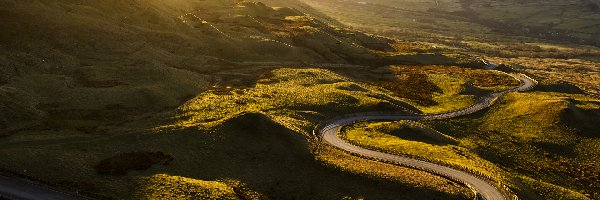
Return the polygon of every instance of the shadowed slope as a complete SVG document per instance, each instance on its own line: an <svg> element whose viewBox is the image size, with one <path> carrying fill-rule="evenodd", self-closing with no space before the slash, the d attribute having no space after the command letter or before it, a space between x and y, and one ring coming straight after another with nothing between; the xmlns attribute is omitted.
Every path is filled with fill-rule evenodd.
<svg viewBox="0 0 600 200"><path fill-rule="evenodd" d="M113 125L137 115L175 107L188 98L223 78L217 72L235 69L252 69L259 65L271 65L275 63L362 62L383 57L370 52L374 45L385 49L391 40L351 30L335 28L293 9L269 7L261 3L223 0L208 1L186 0L164 1L75 1L59 0L50 2L38 0L16 1L0 1L0 15L2 19L0 37L0 93L4 98L0 103L0 130L7 132L40 124L59 127L63 124L75 124L73 128L81 128L82 120L93 127L97 125ZM26 116L18 116L10 121L16 108L28 109ZM20 96L28 96L28 102L13 101ZM14 124L30 125L23 127L6 127Z"/></svg>

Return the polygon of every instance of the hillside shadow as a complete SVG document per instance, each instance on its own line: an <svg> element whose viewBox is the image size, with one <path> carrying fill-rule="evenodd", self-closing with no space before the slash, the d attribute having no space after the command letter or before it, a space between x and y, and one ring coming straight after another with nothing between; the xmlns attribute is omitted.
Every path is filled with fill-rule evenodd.
<svg viewBox="0 0 600 200"><path fill-rule="evenodd" d="M425 143L435 145L451 145L457 143L447 139L442 139L441 136L436 137L434 134L439 134L434 132L431 130L427 130L423 128L419 128L406 126L392 130L388 134L401 138L401 139Z"/></svg>
<svg viewBox="0 0 600 200"><path fill-rule="evenodd" d="M585 94L585 91L575 85L564 82L560 83L540 84L533 89L533 91L550 92L555 92L569 94Z"/></svg>
<svg viewBox="0 0 600 200"><path fill-rule="evenodd" d="M443 193L438 191L412 186L388 180L373 178L341 171L323 164L315 159L305 138L272 121L262 114L251 113L239 116L224 123L217 131L216 139L212 139L209 146L198 144L207 136L193 129L188 129L177 134L177 140L172 141L194 146L199 150L195 152L183 152L174 155L175 159L174 164L179 166L179 175L207 180L219 179L224 177L236 179L246 183L252 188L267 195L273 199L339 199L345 196L360 196L370 199L459 199L460 197ZM186 166L191 169L182 169Z"/></svg>

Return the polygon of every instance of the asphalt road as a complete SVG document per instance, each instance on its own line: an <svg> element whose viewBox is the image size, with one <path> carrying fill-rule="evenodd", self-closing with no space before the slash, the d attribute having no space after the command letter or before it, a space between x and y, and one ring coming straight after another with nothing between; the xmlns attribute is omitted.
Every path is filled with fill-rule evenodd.
<svg viewBox="0 0 600 200"><path fill-rule="evenodd" d="M337 136L342 127L357 121L366 120L401 120L405 119L412 120L439 119L450 118L473 113L490 106L498 98L504 93L518 91L524 91L530 89L536 85L535 81L523 76L514 76L524 83L516 88L492 94L483 98L474 105L466 109L454 112L432 115L395 115L391 114L385 115L375 115L361 114L349 117L341 118L330 121L316 131L320 134L324 141L336 147L347 151L356 154L371 158L428 171L462 182L469 186L480 194L486 199L505 199L501 191L489 183L470 174L447 167L427 162L365 149L348 143ZM5 198L19 200L62 200L81 199L71 195L54 190L52 188L21 179L5 177L0 176L0 197Z"/></svg>
<svg viewBox="0 0 600 200"><path fill-rule="evenodd" d="M368 158L426 171L446 177L453 180L461 182L466 185L475 192L480 198L488 200L497 200L510 199L498 188L492 183L469 173L461 171L448 167L420 160L410 158L371 150L356 146L340 138L339 133L343 127L358 121L373 120L387 120L391 121L400 120L419 120L444 119L467 115L474 113L489 107L500 97L505 94L511 92L526 91L531 89L537 85L536 81L524 75L519 75L511 74L514 78L519 79L522 83L520 86L510 89L493 93L480 99L473 105L467 108L461 110L445 113L429 115L400 115L388 114L366 113L350 115L325 122L318 126L315 132L323 141L335 147L356 155Z"/></svg>

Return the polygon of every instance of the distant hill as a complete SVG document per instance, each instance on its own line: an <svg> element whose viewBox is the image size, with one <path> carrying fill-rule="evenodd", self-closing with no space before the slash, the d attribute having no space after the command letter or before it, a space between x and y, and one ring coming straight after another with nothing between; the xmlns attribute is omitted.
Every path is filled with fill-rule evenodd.
<svg viewBox="0 0 600 200"><path fill-rule="evenodd" d="M600 2L596 0L486 0L478 1L470 0L448 1L435 0L417 1L397 0L399 1L381 0L347 1L327 0L302 0L302 1L343 23L355 27L382 32L396 32L400 35L414 32L418 36L427 37L431 34L460 35L458 36L477 35L481 37L496 37L489 34L497 34L547 39L554 41L596 45L600 45ZM428 33L423 36L422 32Z"/></svg>
<svg viewBox="0 0 600 200"><path fill-rule="evenodd" d="M180 105L187 98L205 89L209 84L220 84L221 78L214 75L220 71L257 65L268 65L320 63L364 63L378 58L372 50L382 51L393 50L389 45L391 40L346 29L333 27L295 9L281 7L273 8L257 2L220 0L203 1L197 0L175 0L171 1L149 0L120 1L116 0L99 1L41 0L8 0L0 2L0 30L0 78L0 131L9 132L38 124L65 124L64 120L80 119L91 120L107 119L118 121L125 119L130 114L150 112Z"/></svg>

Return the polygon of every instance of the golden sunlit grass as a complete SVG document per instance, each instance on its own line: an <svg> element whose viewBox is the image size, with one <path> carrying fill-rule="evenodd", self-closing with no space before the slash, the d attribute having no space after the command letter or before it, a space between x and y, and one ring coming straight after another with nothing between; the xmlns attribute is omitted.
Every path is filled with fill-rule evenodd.
<svg viewBox="0 0 600 200"><path fill-rule="evenodd" d="M138 180L158 174L166 174L207 181L197 182L183 178L157 177L152 186L141 191L148 198L181 198L192 195L215 195L220 198L225 198L230 190L222 184L224 179L231 179L243 181L252 189L275 199L295 198L300 199L339 199L344 196L362 196L375 199L414 199L419 197L449 199L469 199L469 190L453 183L444 182L444 179L415 170L401 170L397 173L386 165L372 161L366 162L349 162L343 159L354 157L349 155L342 157L333 153L341 167L328 164L322 159L316 159L307 139L271 120L268 116L258 113L246 113L228 120L208 131L192 128L171 131L166 134L143 131L111 136L84 136L71 133L78 138L61 135L66 133L48 131L43 135L33 132L1 141L0 150L3 156L2 168L18 168L25 169L27 175L55 184L57 183L105 197L119 199L131 199L135 190L144 188L133 188ZM120 152L138 152L141 151L160 151L174 158L168 165L154 165L145 170L133 170L126 174L116 176L98 174L93 167L108 158L112 163L129 165L128 159L137 160L136 155L124 157ZM378 167L367 174L358 171L362 168L372 169L373 165ZM351 163L354 170L339 170ZM392 176L377 174L395 174L393 180L384 179ZM412 176L423 177L423 181L414 180ZM30 159L38 155L39 159ZM424 182L431 179L431 183Z"/></svg>
<svg viewBox="0 0 600 200"><path fill-rule="evenodd" d="M248 200L267 199L263 195L246 188L243 183L234 180L216 181L207 181L163 174L158 174L144 179L141 187L136 194L136 199L146 199L150 200L169 199L191 199L230 200L234 200L241 199Z"/></svg>
<svg viewBox="0 0 600 200"><path fill-rule="evenodd" d="M461 109L472 105L478 96L494 91L502 90L517 86L520 82L509 75L493 71L486 70L447 66L394 66L389 69L395 77L394 79L371 82L375 85L380 86L393 92L400 97L406 98L418 108L425 113L438 113Z"/></svg>
<svg viewBox="0 0 600 200"><path fill-rule="evenodd" d="M174 127L192 127L190 126L209 128L217 125L225 120L242 113L255 112L264 113L270 116L275 120L295 130L309 131L312 127L311 122L314 118L331 113L336 115L345 113L374 110L378 105L389 102L378 97L384 97L388 99L398 99L375 87L365 86L327 70L319 69L278 69L272 72L272 76L258 81L255 87L251 88L220 91L209 91L202 93L179 108L180 120Z"/></svg>
<svg viewBox="0 0 600 200"><path fill-rule="evenodd" d="M446 179L423 171L407 168L366 159L350 155L342 151L329 146L320 146L317 155L317 159L342 170L358 174L362 174L374 177L394 180L404 184L409 184L424 189L433 189L437 191L442 191L458 198L470 199L473 194L471 190L457 183L449 181Z"/></svg>
<svg viewBox="0 0 600 200"><path fill-rule="evenodd" d="M326 116L330 113L337 115L347 113L376 110L383 104L392 105L389 101L400 102L407 100L415 102L416 107L427 113L442 112L464 108L470 106L482 91L494 91L511 87L518 81L507 75L482 70L435 66L423 67L405 67L392 67L392 73L397 77L396 81L386 82L381 80L377 85L389 90L394 94L383 89L359 83L330 71L321 69L298 69L286 68L274 70L267 76L263 76L253 88L214 88L197 96L183 105L179 109L179 122L171 127L177 128L194 126L202 128L208 128L218 125L223 121L239 114L253 112L264 113L270 116L275 120L295 130L307 130L311 128L311 123L317 117ZM510 86L501 86L500 83L508 83ZM488 75L493 78L482 78Z"/></svg>
<svg viewBox="0 0 600 200"><path fill-rule="evenodd" d="M530 178L526 176L521 176L518 180L529 187L536 191L541 199L565 199L580 200L584 200L591 199L587 196L572 190L566 189L566 188L551 184L541 181Z"/></svg>
<svg viewBox="0 0 600 200"><path fill-rule="evenodd" d="M597 129L598 120L593 117L600 113L600 102L586 96L537 92L533 93L511 93L502 98L488 112L455 119L431 121L425 123L457 139L457 144L436 143L428 140L424 133L422 138L410 136L410 131L403 128L405 122L385 122L359 123L347 128L343 136L348 140L356 144L393 153L412 156L461 168L490 177L507 185L516 192L529 198L534 198L529 191L540 194L545 199L565 198L570 199L585 199L585 193L591 198L599 195L600 187L598 189L600 166L594 161L600 154L597 149L600 143L593 131Z"/></svg>
<svg viewBox="0 0 600 200"><path fill-rule="evenodd" d="M463 77L458 77L450 76L443 74L434 74L429 75L431 81L433 82L441 88L441 92L433 96L432 98L436 103L435 105L426 107L419 107L423 112L428 113L439 113L456 110L462 109L468 107L474 103L477 97L475 94L465 91L470 87L464 79Z"/></svg>
<svg viewBox="0 0 600 200"><path fill-rule="evenodd" d="M561 116L573 103L569 101L572 97L557 93L521 93L523 94L512 93L501 99L502 107L498 106L492 108L489 112L490 114L486 115L481 119L482 123L479 130L488 131L496 131L527 140L536 139L553 140L557 142L563 141L567 138L573 137L573 130L570 130L565 124L561 123Z"/></svg>
<svg viewBox="0 0 600 200"><path fill-rule="evenodd" d="M410 106L392 92L375 86L371 86L325 69L310 69L285 68L275 70L260 77L255 84L248 87L215 86L191 99L179 108L174 115L170 112L157 115L147 120L149 124L164 124L162 135L149 130L113 129L105 128L112 135L86 134L73 130L30 131L12 136L2 141L3 162L2 167L8 169L20 169L26 165L27 175L51 182L70 186L81 185L81 189L93 193L121 199L129 198L133 179L159 173L166 173L195 178L210 176L209 180L216 180L215 176L243 180L258 191L276 191L268 194L278 197L286 196L335 198L347 194L386 198L399 195L395 192L383 192L372 185L384 185L394 189L401 188L411 191L400 198L414 199L415 194L442 198L450 196L461 198L468 197L470 191L452 183L446 184L438 177L421 174L417 171L400 171L409 174L404 176L374 162L352 162L353 166L340 159L333 159L333 154L317 163L307 147L306 140L299 134L310 135L315 124L323 120L343 114L365 111L384 111L397 110L394 105ZM169 165L154 165L143 171L131 171L125 175L117 177L97 174L93 167L103 160L117 156L124 152L136 152L141 151L160 151L173 157ZM322 183L316 194L308 194L314 182ZM413 174L433 182L427 183L410 180ZM284 176L301 182L285 181L275 187ZM117 158L116 164L128 164ZM395 182L383 179L394 176ZM174 120L158 120L173 116ZM28 158L44 155L39 159ZM63 170L64 166L68 166L68 170ZM323 162L329 164L325 168ZM334 166L340 170L332 170Z"/></svg>
<svg viewBox="0 0 600 200"><path fill-rule="evenodd" d="M434 51L458 52L462 50L487 54L503 55L509 57L525 56L530 57L546 56L551 57L565 57L590 54L599 55L600 50L589 51L590 47L584 47L575 51L556 45L535 44L531 41L547 42L554 40L580 43L583 39L588 44L598 44L596 23L600 17L596 13L596 11L586 6L584 1L571 3L558 0L546 1L521 1L511 0L499 2L491 0L473 1L439 1L435 3L427 1L395 0L382 0L360 3L354 1L316 0L302 0L311 6L349 26L370 32L397 37L412 42L420 42L427 41L431 44L424 47L412 44L396 49L412 52L424 50ZM522 34L521 27L526 28L528 38L514 36ZM540 37L551 40L538 40L528 37ZM546 24L554 24L547 28Z"/></svg>
<svg viewBox="0 0 600 200"><path fill-rule="evenodd" d="M540 79L542 84L546 84L567 83L578 87L588 93L600 96L600 63L584 59L563 59L541 58L534 58L521 57L517 58L491 58L496 62L504 63L521 66L522 70L535 76L535 78ZM577 93L577 89L562 89L554 89L554 92Z"/></svg>
<svg viewBox="0 0 600 200"><path fill-rule="evenodd" d="M409 130L403 127L411 125L403 120L398 122L377 122L373 123L365 122L358 123L346 128L341 135L347 140L358 145L385 151L394 154L405 155L419 158L452 166L457 166L465 168L469 171L484 175L487 177L492 177L498 181L504 182L504 172L497 166L492 163L481 158L469 150L467 141L460 141L461 143L457 145L448 144L447 141L442 141L434 139L422 130ZM441 137L449 137L442 134Z"/></svg>
<svg viewBox="0 0 600 200"><path fill-rule="evenodd" d="M426 43L401 42L347 28L333 27L294 9L270 7L258 2L209 0L205 1L174 0L124 1L13 1L2 4L1 15L7 19L0 24L0 124L0 168L56 186L116 199L129 199L134 192L139 199L261 199L259 191L276 199L338 199L346 195L379 199L472 199L469 189L431 174L358 158L328 147L317 147L308 136L316 123L342 114L369 111L402 111L419 109L427 113L445 112L470 106L477 95L514 86L515 81L504 74L473 69L434 66L392 67L391 73L399 81L368 86L368 81L352 79L325 69L278 69L255 82L258 73L277 66L304 65L308 63L341 63L386 65L392 62L450 64L472 61L454 43L437 41ZM356 140L369 141L365 145L382 146L391 152L423 156L462 167L506 181L505 174L521 174L520 181L550 200L563 193L568 199L587 192L597 199L600 149L597 132L599 104L581 96L566 97L559 94L537 94L511 95L501 101L507 108L494 108L480 120L468 119L429 123L446 131L424 133L434 140L419 140L418 133L406 137L387 135L397 128L403 133L403 123L375 123L371 129L347 133ZM593 61L580 60L544 60L542 67L554 70L534 69L527 72L572 82L587 91L597 91L597 71ZM420 26L427 22L411 19L393 9L376 13L399 18L378 18L359 12L341 19L357 19L355 23L379 26L402 23ZM440 24L481 31L485 28L441 19ZM504 53L512 51L494 43L466 42L467 46L502 49ZM440 7L453 12L461 9L457 2L440 2ZM585 54L582 50L560 48L551 55L566 53ZM561 125L564 115L577 120L574 127ZM414 3L413 9L427 11L427 3ZM356 4L351 9L374 10L371 6ZM380 0L381 4L398 3L392 0ZM537 60L526 60L526 64L537 64ZM142 185L137 192L135 186L141 179ZM150 127L162 126L159 133ZM341 2L321 1L341 6ZM165 152L152 155L139 152ZM590 76L578 76L584 70ZM438 37L442 40L459 38Z"/></svg>

